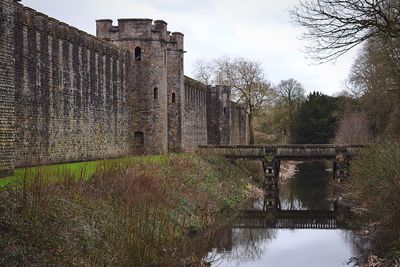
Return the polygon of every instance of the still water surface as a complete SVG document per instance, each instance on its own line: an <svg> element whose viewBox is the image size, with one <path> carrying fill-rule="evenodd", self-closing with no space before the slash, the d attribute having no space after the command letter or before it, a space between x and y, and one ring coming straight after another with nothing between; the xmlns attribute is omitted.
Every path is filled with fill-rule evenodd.
<svg viewBox="0 0 400 267"><path fill-rule="evenodd" d="M213 266L300 266L315 267L328 266L347 266L349 259L359 254L359 245L351 230L347 230L339 223L332 229L278 229L273 226L262 227L254 226L250 219L246 217L246 222L241 222L240 227L236 227L234 222L231 227L225 227L219 234L219 242L208 254L206 261L211 262ZM293 178L280 185L280 201L282 210L303 210L326 211L333 210L332 193L332 184L331 173L325 171L325 165L320 163L303 163L298 165L299 171ZM252 203L247 209L258 210L262 209L263 198ZM311 219L311 224L319 219ZM253 226L247 228L246 223Z"/></svg>

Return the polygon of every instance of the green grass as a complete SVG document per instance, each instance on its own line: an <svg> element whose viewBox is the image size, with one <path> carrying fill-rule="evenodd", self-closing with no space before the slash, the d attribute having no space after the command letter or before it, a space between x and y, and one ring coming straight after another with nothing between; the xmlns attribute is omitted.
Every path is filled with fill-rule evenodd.
<svg viewBox="0 0 400 267"><path fill-rule="evenodd" d="M135 165L138 164L150 164L148 163L160 164L164 163L168 158L164 155L154 155L152 156L140 156L128 157L105 160L90 161L84 162L69 163L49 165L25 168L20 168L16 169L13 175L0 179L0 188L8 185L13 186L20 184L25 181L31 181L40 176L41 178L45 177L45 180L49 182L61 182L66 180L64 179L83 180L89 180L95 173L98 167L105 166L108 168L122 166L128 163Z"/></svg>
<svg viewBox="0 0 400 267"><path fill-rule="evenodd" d="M209 156L205 157L194 154L174 154L158 156L131 157L100 161L54 165L18 170L13 177L7 178L19 182L14 186L0 188L0 266L76 266L183 266L183 259L194 263L186 266L197 266L209 249L209 234L205 235L206 242L196 250L189 245L193 239L188 234L192 232L202 232L211 227L221 211L241 205L247 196L249 171L239 167L222 158Z"/></svg>

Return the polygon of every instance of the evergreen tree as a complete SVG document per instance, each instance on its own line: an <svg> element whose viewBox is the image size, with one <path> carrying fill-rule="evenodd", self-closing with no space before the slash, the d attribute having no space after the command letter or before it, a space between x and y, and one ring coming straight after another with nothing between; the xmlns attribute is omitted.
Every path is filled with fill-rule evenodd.
<svg viewBox="0 0 400 267"><path fill-rule="evenodd" d="M337 99L323 94L319 92L313 92L308 95L306 100L300 107L296 115L291 131L292 141L299 144L321 144L328 143L334 136L337 123L338 107Z"/></svg>

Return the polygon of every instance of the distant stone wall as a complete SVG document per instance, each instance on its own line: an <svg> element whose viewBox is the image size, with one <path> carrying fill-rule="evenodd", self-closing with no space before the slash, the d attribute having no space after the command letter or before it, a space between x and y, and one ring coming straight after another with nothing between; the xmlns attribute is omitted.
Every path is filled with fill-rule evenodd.
<svg viewBox="0 0 400 267"><path fill-rule="evenodd" d="M233 144L248 144L248 134L247 136L248 130L248 116L245 111L243 107L239 104L234 102L230 102L231 110L231 120L230 139L230 143Z"/></svg>
<svg viewBox="0 0 400 267"><path fill-rule="evenodd" d="M108 43L99 40L92 36L29 8L16 4L17 10L15 17L15 95L16 117L15 152L16 167L20 166L90 160L122 156L130 153L129 123L127 99L127 76L129 60L128 52Z"/></svg>
<svg viewBox="0 0 400 267"><path fill-rule="evenodd" d="M185 102L183 116L183 145L184 149L188 151L196 149L200 145L207 145L207 135L208 131L207 118L207 86L199 82L188 77L185 77Z"/></svg>
<svg viewBox="0 0 400 267"><path fill-rule="evenodd" d="M6 175L14 169L14 154L15 146L14 142L15 134L15 112L14 89L14 76L15 72L14 67L14 27L15 29L14 18L15 11L14 9L13 0L2 0L0 3L0 177Z"/></svg>
<svg viewBox="0 0 400 267"><path fill-rule="evenodd" d="M207 118L208 140L208 144L213 145L245 144L248 144L248 117L243 106L232 101L231 96L231 88L226 86L217 85L209 88L207 96Z"/></svg>

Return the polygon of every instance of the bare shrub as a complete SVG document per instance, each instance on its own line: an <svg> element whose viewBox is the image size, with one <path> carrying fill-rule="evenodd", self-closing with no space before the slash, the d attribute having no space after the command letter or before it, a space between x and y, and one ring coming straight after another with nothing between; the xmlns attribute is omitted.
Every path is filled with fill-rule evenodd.
<svg viewBox="0 0 400 267"><path fill-rule="evenodd" d="M367 144L371 142L371 136L370 131L368 127L368 122L364 114L360 113L352 113L343 117L339 122L335 135L333 142L337 144Z"/></svg>

